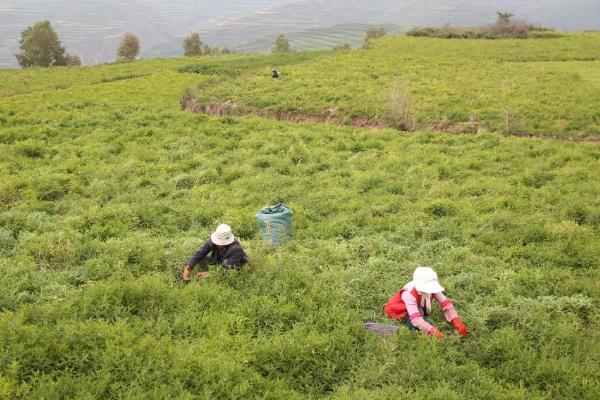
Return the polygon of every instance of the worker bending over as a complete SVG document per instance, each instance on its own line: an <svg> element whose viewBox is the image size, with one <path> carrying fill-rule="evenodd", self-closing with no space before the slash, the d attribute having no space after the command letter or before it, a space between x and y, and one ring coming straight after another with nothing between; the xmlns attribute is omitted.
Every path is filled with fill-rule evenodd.
<svg viewBox="0 0 600 400"><path fill-rule="evenodd" d="M384 309L387 315L391 318L402 321L410 330L419 330L430 336L433 336L439 339L443 339L446 336L434 326L429 323L425 318L431 314L431 306L433 299L437 300L444 311L446 320L451 323L458 332L463 337L467 335L467 328L460 319L451 301L443 293L444 289L438 282L437 275L434 270L428 267L417 267L414 272L412 281L407 284L389 300Z"/></svg>

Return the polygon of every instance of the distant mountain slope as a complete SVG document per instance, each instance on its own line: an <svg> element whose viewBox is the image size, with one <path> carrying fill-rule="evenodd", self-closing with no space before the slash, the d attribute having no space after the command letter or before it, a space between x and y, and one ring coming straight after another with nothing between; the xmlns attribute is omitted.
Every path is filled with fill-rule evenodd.
<svg viewBox="0 0 600 400"><path fill-rule="evenodd" d="M209 38L230 43L239 43L240 39L247 38L256 35L273 35L280 32L296 32L310 29L350 23L417 25L439 25L449 23L460 25L477 25L491 22L495 19L496 11L509 11L531 21L565 30L577 30L593 28L600 28L600 3L596 0L573 0L568 2L561 0L534 0L527 2L515 0L324 0L301 0L277 5L250 14L242 18L213 26L194 26Z"/></svg>
<svg viewBox="0 0 600 400"><path fill-rule="evenodd" d="M339 26L393 24L402 26L454 24L459 25L478 25L493 21L496 11L509 11L535 22L565 30L600 29L600 0L533 0L526 2L514 0L282 0L223 0L218 2L187 0L105 0L101 1L81 0L53 0L51 6L44 0L5 0L0 6L0 67L17 65L13 54L17 51L20 32L31 23L47 18L52 21L68 51L78 54L87 64L113 60L121 34L131 31L140 37L142 45L142 56L169 55L181 54L181 38L191 31L199 31L205 41L213 45L226 46L244 51L264 51L270 48L267 44L278 32L289 35L293 44L304 49L331 45L332 40L318 41L324 37L320 30L343 32ZM347 41L339 37L334 41L356 42L356 31L349 28Z"/></svg>
<svg viewBox="0 0 600 400"><path fill-rule="evenodd" d="M181 43L180 37L187 33L192 25L198 24L204 26L224 17L239 18L265 6L275 4L276 0L222 0L217 3L213 1L179 0L172 1L162 0L131 0L127 1L113 0L92 1L88 0L53 0L51 5L46 0L3 0L0 4L0 67L13 66L17 64L13 53L18 52L18 40L23 29L37 21L48 19L52 22L67 50L76 53L88 64L108 61L113 59L122 33L131 32L140 37L143 50L161 43L177 43L176 47L171 48L170 54L180 53Z"/></svg>
<svg viewBox="0 0 600 400"><path fill-rule="evenodd" d="M362 46L366 31L370 25L369 24L342 24L328 27L316 28L292 33L288 35L291 48L297 51L316 49L330 49L339 44L346 43L355 48ZM273 36L263 36L251 40L234 47L235 50L247 53L258 53L270 51L274 45L274 40ZM387 24L383 26L388 34L399 34L404 32L403 28L398 25Z"/></svg>

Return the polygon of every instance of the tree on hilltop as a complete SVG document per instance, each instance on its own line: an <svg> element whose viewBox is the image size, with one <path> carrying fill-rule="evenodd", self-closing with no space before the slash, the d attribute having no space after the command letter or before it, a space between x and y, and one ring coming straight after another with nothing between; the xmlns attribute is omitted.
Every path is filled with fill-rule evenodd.
<svg viewBox="0 0 600 400"><path fill-rule="evenodd" d="M67 54L65 57L65 66L81 66L82 64L82 62L80 58L76 55L71 54Z"/></svg>
<svg viewBox="0 0 600 400"><path fill-rule="evenodd" d="M123 38L119 47L117 54L117 59L121 61L130 61L135 59L139 53L140 49L140 43L138 38L134 35L130 33L126 33Z"/></svg>
<svg viewBox="0 0 600 400"><path fill-rule="evenodd" d="M506 12L505 13L501 12L497 12L497 24L503 26L511 25L512 19L515 15L514 13Z"/></svg>
<svg viewBox="0 0 600 400"><path fill-rule="evenodd" d="M43 21L38 22L22 31L19 43L20 45L21 53L15 55L20 65L25 68L30 67L47 67L52 66L65 65L65 48L61 46L58 36L47 19Z"/></svg>
<svg viewBox="0 0 600 400"><path fill-rule="evenodd" d="M276 39L275 46L272 50L272 53L287 53L292 51L288 40L286 36L282 34L279 34Z"/></svg>
<svg viewBox="0 0 600 400"><path fill-rule="evenodd" d="M497 20L494 24L490 26L490 30L498 37L521 38L526 38L529 36L529 32L532 27L532 24L522 20L515 19L515 14L507 12L497 12Z"/></svg>
<svg viewBox="0 0 600 400"><path fill-rule="evenodd" d="M184 56L199 56L203 54L202 49L203 42L201 41L199 33L192 33L192 34L184 38L183 46L184 50Z"/></svg>

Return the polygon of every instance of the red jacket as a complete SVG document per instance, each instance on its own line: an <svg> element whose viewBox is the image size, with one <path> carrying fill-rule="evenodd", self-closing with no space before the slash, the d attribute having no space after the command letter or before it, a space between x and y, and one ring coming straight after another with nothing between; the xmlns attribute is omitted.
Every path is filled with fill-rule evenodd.
<svg viewBox="0 0 600 400"><path fill-rule="evenodd" d="M407 290L404 286L400 291L395 294L388 302L384 308L387 315L391 318L397 319L399 320L407 317L408 315L405 304L401 297L403 292ZM415 287L409 292L416 298L417 304L421 304L421 297Z"/></svg>

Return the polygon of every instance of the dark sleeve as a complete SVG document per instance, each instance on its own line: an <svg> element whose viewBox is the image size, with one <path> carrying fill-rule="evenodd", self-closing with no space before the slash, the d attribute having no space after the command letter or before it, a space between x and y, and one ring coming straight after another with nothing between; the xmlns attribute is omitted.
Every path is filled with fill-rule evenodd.
<svg viewBox="0 0 600 400"><path fill-rule="evenodd" d="M248 261L248 257L241 246L237 247L235 252L231 255L225 259L223 261L223 266L228 267L235 266L239 266L244 264Z"/></svg>
<svg viewBox="0 0 600 400"><path fill-rule="evenodd" d="M186 266L187 265L193 268L197 263L208 255L208 254L212 249L213 245L212 241L209 239L199 248L201 249L197 250L187 262Z"/></svg>

